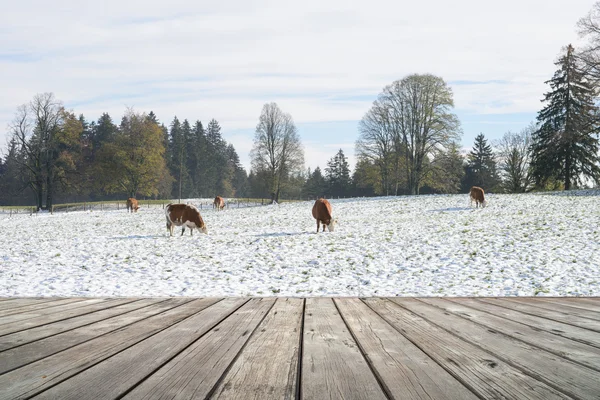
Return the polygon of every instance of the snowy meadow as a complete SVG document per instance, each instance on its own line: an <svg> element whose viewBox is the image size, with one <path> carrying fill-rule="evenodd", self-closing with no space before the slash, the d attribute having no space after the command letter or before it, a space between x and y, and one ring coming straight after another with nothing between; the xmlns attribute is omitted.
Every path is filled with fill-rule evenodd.
<svg viewBox="0 0 600 400"><path fill-rule="evenodd" d="M169 237L166 229L164 211L160 206L129 214L124 210L25 215L0 214L0 296L467 296L600 295L600 192L585 192L488 196L489 206L481 210L469 207L468 195L414 196L332 200L333 214L340 220L335 232L316 233L316 223L311 214L312 202L226 209L220 212L205 208L200 212L208 228L208 236L195 231L193 237L177 228L175 236Z"/></svg>

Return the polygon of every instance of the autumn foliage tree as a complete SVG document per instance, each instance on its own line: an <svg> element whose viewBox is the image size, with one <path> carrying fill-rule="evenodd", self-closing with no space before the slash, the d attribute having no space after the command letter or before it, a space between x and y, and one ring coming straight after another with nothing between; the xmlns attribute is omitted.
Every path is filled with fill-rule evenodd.
<svg viewBox="0 0 600 400"><path fill-rule="evenodd" d="M138 195L149 196L158 195L158 185L166 170L166 164L164 156L165 150L164 143L162 139L163 132L156 122L152 121L146 114L136 113L130 109L126 113L122 120L119 130L113 142L108 143L103 146L98 153L100 176L103 188L109 193L120 193L134 197Z"/></svg>

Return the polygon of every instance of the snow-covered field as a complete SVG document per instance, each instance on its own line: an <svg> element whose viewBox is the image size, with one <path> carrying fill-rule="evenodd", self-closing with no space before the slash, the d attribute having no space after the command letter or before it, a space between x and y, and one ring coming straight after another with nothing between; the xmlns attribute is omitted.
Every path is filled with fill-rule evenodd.
<svg viewBox="0 0 600 400"><path fill-rule="evenodd" d="M336 231L315 234L316 224L311 215L312 201L217 211L201 210L210 234L195 233L168 237L163 209L156 207L129 214L123 210L42 214L36 216L0 214L0 296L389 296L425 296L600 295L600 192L586 192L577 194L489 195L489 207L482 209L468 208L468 195L450 195L332 200L333 212L340 219Z"/></svg>

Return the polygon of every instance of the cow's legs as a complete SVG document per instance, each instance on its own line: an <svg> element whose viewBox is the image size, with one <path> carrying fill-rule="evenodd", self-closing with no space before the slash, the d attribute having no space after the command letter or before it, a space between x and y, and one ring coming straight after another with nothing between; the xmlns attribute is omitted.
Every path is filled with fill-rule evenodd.
<svg viewBox="0 0 600 400"><path fill-rule="evenodd" d="M185 226L183 226L181 235L183 236L183 235L185 231Z"/></svg>
<svg viewBox="0 0 600 400"><path fill-rule="evenodd" d="M193 236L193 228L190 227L190 235Z"/></svg>
<svg viewBox="0 0 600 400"><path fill-rule="evenodd" d="M317 234L319 232L320 224L320 222L317 218Z"/></svg>

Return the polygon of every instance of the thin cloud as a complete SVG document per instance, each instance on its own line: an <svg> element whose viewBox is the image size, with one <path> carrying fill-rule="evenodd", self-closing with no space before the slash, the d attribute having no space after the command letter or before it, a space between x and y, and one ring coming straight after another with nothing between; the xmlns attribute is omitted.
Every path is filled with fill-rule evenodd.
<svg viewBox="0 0 600 400"><path fill-rule="evenodd" d="M248 1L213 2L114 0L92 3L77 9L70 0L48 2L25 0L4 5L0 17L0 88L0 145L16 107L31 100L36 93L53 92L67 107L93 121L106 111L118 122L127 104L142 112L154 111L166 125L176 116L206 123L213 117L219 121L226 136L229 130L253 133L263 104L273 100L299 124L360 120L384 86L411 73L432 73L443 77L453 89L456 109L468 114L505 115L536 112L555 68L553 63L562 46L579 43L574 24L592 8L589 0L572 0L566 8L563 1L531 0L507 0L499 7L472 0L404 3L374 0L367 6L344 1ZM324 124L319 146L307 147L307 164L332 155L321 150L341 141L354 141L358 135L356 128L345 137L328 134ZM240 158L247 145L238 138Z"/></svg>

